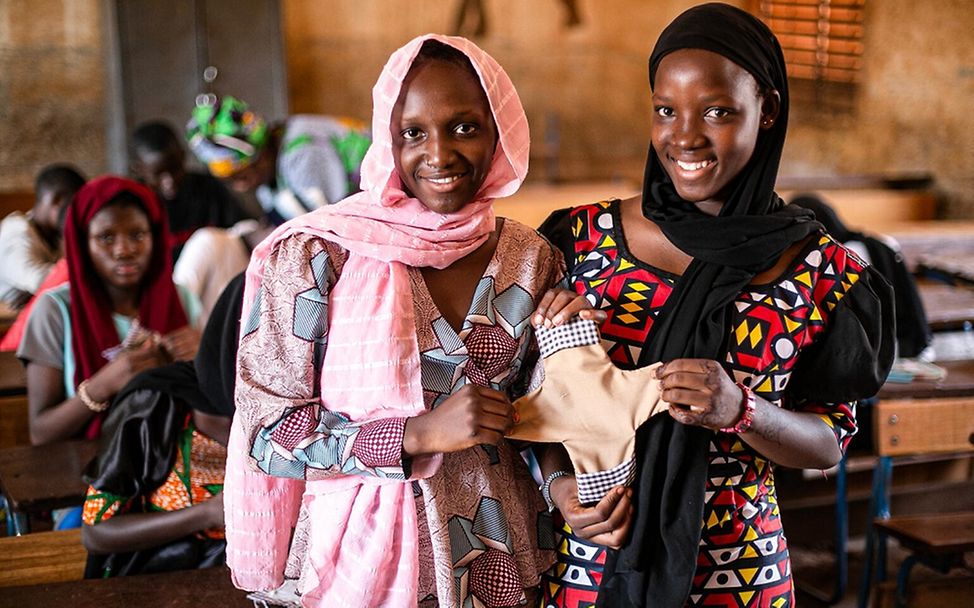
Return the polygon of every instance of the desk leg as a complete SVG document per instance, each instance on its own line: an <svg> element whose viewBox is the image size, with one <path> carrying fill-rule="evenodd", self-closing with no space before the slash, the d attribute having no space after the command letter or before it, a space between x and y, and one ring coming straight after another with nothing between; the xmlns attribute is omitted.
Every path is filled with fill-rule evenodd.
<svg viewBox="0 0 974 608"><path fill-rule="evenodd" d="M15 512L11 509L5 496L0 495L0 508L2 508L6 516L7 536L20 536L29 531L29 525L25 514Z"/></svg>
<svg viewBox="0 0 974 608"><path fill-rule="evenodd" d="M848 582L848 522L849 518L847 496L847 460L845 455L842 456L836 476L836 506L835 510L836 520L835 534L836 582L829 604L837 603L844 596Z"/></svg>
<svg viewBox="0 0 974 608"><path fill-rule="evenodd" d="M873 522L874 518L888 518L890 514L890 489L892 470L892 457L885 456L880 458L874 471L872 489L867 526L863 570L861 584L858 597L858 608L868 608L872 582L873 570L875 566L878 580L886 580L886 540L885 535L877 533L874 529Z"/></svg>
<svg viewBox="0 0 974 608"><path fill-rule="evenodd" d="M882 519L888 519L890 515L892 488L892 458L887 456L881 458L878 464L881 480L881 486L879 490L879 501L875 517ZM887 546L888 546L886 533L878 532L877 537L877 582L883 582L887 580Z"/></svg>
<svg viewBox="0 0 974 608"><path fill-rule="evenodd" d="M801 589L818 600L829 605L835 604L844 596L848 582L848 515L847 492L847 461L844 455L839 464L836 475L834 545L835 569L835 579L830 595L826 595L824 591L802 584Z"/></svg>

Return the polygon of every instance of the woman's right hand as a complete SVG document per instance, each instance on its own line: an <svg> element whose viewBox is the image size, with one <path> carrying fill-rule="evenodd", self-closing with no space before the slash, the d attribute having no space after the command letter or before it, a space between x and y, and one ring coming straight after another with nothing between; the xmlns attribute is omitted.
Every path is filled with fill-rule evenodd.
<svg viewBox="0 0 974 608"><path fill-rule="evenodd" d="M532 316L532 324L536 327L545 327L549 328L564 324L577 314L580 318L593 321L600 325L607 319L607 313L603 310L595 309L585 296L563 288L551 288L543 296Z"/></svg>
<svg viewBox="0 0 974 608"><path fill-rule="evenodd" d="M482 386L467 384L430 412L407 419L402 447L406 454L413 455L454 452L482 444L496 445L514 425L514 408L504 393Z"/></svg>
<svg viewBox="0 0 974 608"><path fill-rule="evenodd" d="M595 506L586 506L579 502L575 476L567 475L556 479L551 483L550 492L552 500L575 535L594 543L616 549L620 548L627 537L633 518L633 509L631 500L632 490L624 486L617 486L610 490Z"/></svg>
<svg viewBox="0 0 974 608"><path fill-rule="evenodd" d="M108 401L116 394L136 375L142 371L166 364L169 360L163 348L157 341L148 340L134 349L123 351L114 359L92 376L88 391L90 396L96 401Z"/></svg>

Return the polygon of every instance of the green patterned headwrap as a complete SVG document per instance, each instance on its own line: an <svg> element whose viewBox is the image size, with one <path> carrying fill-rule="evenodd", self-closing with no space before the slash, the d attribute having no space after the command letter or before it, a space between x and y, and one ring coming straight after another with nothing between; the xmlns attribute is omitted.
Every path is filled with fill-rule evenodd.
<svg viewBox="0 0 974 608"><path fill-rule="evenodd" d="M269 133L267 125L261 116L249 110L247 103L227 95L213 103L197 104L193 111L192 117L187 126L187 137L190 148L201 162L207 166L211 174L217 177L228 177L250 164L257 158L267 141Z"/></svg>

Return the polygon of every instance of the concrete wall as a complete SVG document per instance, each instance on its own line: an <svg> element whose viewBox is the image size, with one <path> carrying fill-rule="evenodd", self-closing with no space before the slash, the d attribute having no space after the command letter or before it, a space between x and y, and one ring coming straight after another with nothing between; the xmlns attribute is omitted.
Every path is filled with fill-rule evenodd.
<svg viewBox="0 0 974 608"><path fill-rule="evenodd" d="M530 120L534 145L532 176L548 177L555 172L543 163L546 136L554 135L548 125L557 120L560 146L557 179L603 179L618 176L640 176L649 133L648 91L646 61L659 32L673 16L695 2L668 0L580 0L583 25L566 29L564 6L557 0L483 0L488 12L488 34L476 40L503 65L516 85ZM309 0L286 0L284 7L291 103L294 111L347 113L367 119L371 109L370 89L389 54L414 36L431 31L451 33L457 3L438 0L394 1L370 0L337 0L324 4Z"/></svg>
<svg viewBox="0 0 974 608"><path fill-rule="evenodd" d="M841 112L796 105L781 173L785 176L820 176L930 172L953 217L974 217L974 113L969 110L974 93L974 4L968 0L871 0L867 3L866 50L862 83ZM696 2L676 0L577 0L583 21L580 27L566 28L564 5L558 0L483 0L488 12L488 33L477 41L506 67L517 86L531 121L535 144L532 177L571 180L640 179L648 141L650 116L645 64L655 38L670 19ZM92 174L106 169L106 73L101 0L0 0L0 191L29 188L33 173L44 163L63 160L76 163ZM282 0L291 111L342 114L368 119L371 109L370 89L388 55L411 37L428 31L451 32L458 0ZM545 142L557 123L557 166Z"/></svg>
<svg viewBox="0 0 974 608"><path fill-rule="evenodd" d="M969 0L868 0L863 80L852 112L839 116L818 116L808 108L798 108L789 135L782 171L792 175L822 175L868 173L931 172L951 216L974 218L974 114L971 110L974 97L974 22L974 3Z"/></svg>
<svg viewBox="0 0 974 608"><path fill-rule="evenodd" d="M0 0L0 191L31 190L35 173L44 165L56 161L73 163L89 175L105 171L107 161L106 60L103 43L101 0Z"/></svg>
<svg viewBox="0 0 974 608"><path fill-rule="evenodd" d="M867 1L866 50L862 82L842 111L822 110L809 103L795 106L782 171L782 176L828 176L858 174L932 173L952 216L974 216L974 113L969 110L974 93L974 46L968 32L974 31L974 4L967 0L871 0ZM489 12L488 33L477 41L506 67L517 87L530 118L534 143L533 178L604 179L619 176L640 180L648 139L650 117L645 63L657 35L674 16L696 2L672 0L578 0L584 23L573 30L563 27L564 9L558 0L483 0ZM295 111L348 114L367 119L370 106L369 90L388 54L412 36L429 31L450 32L458 2L378 0L285 0L285 27L292 106ZM556 173L544 162L546 124L554 116L560 127L559 163Z"/></svg>

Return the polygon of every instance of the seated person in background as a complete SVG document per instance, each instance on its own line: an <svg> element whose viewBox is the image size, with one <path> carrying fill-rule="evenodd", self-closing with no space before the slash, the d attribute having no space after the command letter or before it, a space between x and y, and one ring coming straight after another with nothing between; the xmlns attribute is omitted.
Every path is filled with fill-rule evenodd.
<svg viewBox="0 0 974 608"><path fill-rule="evenodd" d="M78 192L67 214L64 231L64 248L68 266L69 282L44 292L37 301L16 355L26 364L31 443L38 445L79 436L94 438L100 434L101 422L112 398L137 372L178 360L189 360L195 356L200 336L194 325L198 316L198 302L185 290L179 290L171 280L169 238L164 211L154 194L144 186L123 178L107 176L92 180Z"/></svg>
<svg viewBox="0 0 974 608"><path fill-rule="evenodd" d="M224 524L222 490L228 438L234 407L235 359L243 283L243 274L234 279L218 300L212 322L207 325L195 361L176 363L140 373L120 392L106 421L101 450L84 475L90 484L84 507L82 540L89 553L85 576L94 578L207 567L225 562Z"/></svg>
<svg viewBox="0 0 974 608"><path fill-rule="evenodd" d="M58 221L59 211L85 183L85 179L72 166L57 164L45 167L38 175L35 182L35 204L29 213L13 212L4 218L0 225L0 300L15 310L21 309L38 289L60 255L60 231Z"/></svg>
<svg viewBox="0 0 974 608"><path fill-rule="evenodd" d="M193 293L201 302L200 324L206 325L212 308L226 286L234 276L246 270L252 251L276 227L265 218L264 220L244 220L227 229L209 227L198 229L186 243L173 271L173 281Z"/></svg>
<svg viewBox="0 0 974 608"><path fill-rule="evenodd" d="M244 220L227 229L209 227L198 229L186 243L173 271L173 279L176 284L190 291L199 299L201 304L200 323L206 325L217 300L232 278L246 269L254 247L273 231L274 226L255 220Z"/></svg>
<svg viewBox="0 0 974 608"><path fill-rule="evenodd" d="M338 201L359 190L360 166L372 138L365 124L355 120L313 115L298 115L290 117L283 125L269 127L261 116L249 110L247 104L228 95L212 105L197 105L187 128L190 148L201 162L207 166L211 174L225 180L237 193L254 192L266 213L278 224L307 212Z"/></svg>
<svg viewBox="0 0 974 608"><path fill-rule="evenodd" d="M19 348L29 317L38 298L46 291L68 281L68 266L65 258L61 257L53 266L34 294L18 313L15 320L0 340L0 352L14 352Z"/></svg>
<svg viewBox="0 0 974 608"><path fill-rule="evenodd" d="M142 123L132 134L132 172L137 179L150 187L165 204L174 245L174 258L178 258L183 245L195 230L204 226L229 227L249 217L239 201L220 181L205 173L185 170L186 153L180 139L169 125L160 121Z"/></svg>
<svg viewBox="0 0 974 608"><path fill-rule="evenodd" d="M292 212L288 209L283 209L279 212L272 210L260 220L244 220L227 229L208 227L197 230L186 243L173 271L173 281L192 292L201 302L201 324L205 325L215 302L231 279L237 274L246 270L252 252L257 245L273 231L276 226L275 222ZM285 197L277 197L272 203L283 202Z"/></svg>
<svg viewBox="0 0 974 608"><path fill-rule="evenodd" d="M876 269L893 287L895 304L897 356L905 358L918 357L931 344L932 336L915 282L900 253L898 244L890 237L874 236L851 230L844 225L833 208L815 194L801 194L792 199L790 204L811 210L830 235L857 254Z"/></svg>
<svg viewBox="0 0 974 608"><path fill-rule="evenodd" d="M67 282L69 277L67 259L61 255L30 299L18 313L14 322L0 340L0 351L9 352L14 352L19 348L29 317L38 298L47 290ZM59 206L57 221L57 230L59 241L59 253L61 248L60 243L68 210L73 199L73 197Z"/></svg>

